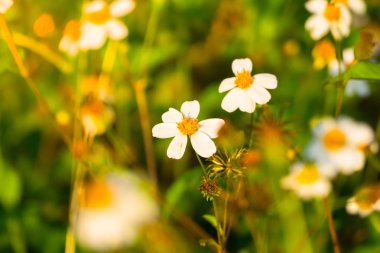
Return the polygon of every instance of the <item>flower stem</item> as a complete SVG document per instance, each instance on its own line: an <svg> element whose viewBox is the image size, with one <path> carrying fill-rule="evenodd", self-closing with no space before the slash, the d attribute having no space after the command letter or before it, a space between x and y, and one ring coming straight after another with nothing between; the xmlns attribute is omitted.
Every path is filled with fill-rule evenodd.
<svg viewBox="0 0 380 253"><path fill-rule="evenodd" d="M324 205L325 211L328 221L331 238L333 242L334 248L334 253L341 253L340 248L336 232L332 216L330 207L329 206L328 199L327 197L323 199L323 203Z"/></svg>
<svg viewBox="0 0 380 253"><path fill-rule="evenodd" d="M343 101L344 89L344 82L342 74L342 64L344 64L343 61L341 45L340 41L336 41L336 53L338 64L338 73L337 92L337 98L335 112L335 117L338 117L340 114L342 106Z"/></svg>
<svg viewBox="0 0 380 253"><path fill-rule="evenodd" d="M29 76L29 74L18 51L10 30L3 16L0 13L0 30L2 31L3 37L16 64L20 74L24 79L26 83L33 93L37 99L42 109L49 117L52 123L56 128L58 132L61 136L63 140L67 145L69 147L71 147L71 142L67 135L63 133L61 128L58 126L54 116L49 107L48 104L43 96L40 92L37 86Z"/></svg>

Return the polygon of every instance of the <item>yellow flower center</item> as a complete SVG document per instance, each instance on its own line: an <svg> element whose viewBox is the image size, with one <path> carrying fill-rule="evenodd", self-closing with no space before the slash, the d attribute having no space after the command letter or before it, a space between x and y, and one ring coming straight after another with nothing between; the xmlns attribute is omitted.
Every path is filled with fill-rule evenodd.
<svg viewBox="0 0 380 253"><path fill-rule="evenodd" d="M249 72L244 70L243 72L237 74L236 78L234 83L235 83L236 86L242 89L246 89L250 87L253 84L254 80L250 73Z"/></svg>
<svg viewBox="0 0 380 253"><path fill-rule="evenodd" d="M74 21L75 20L68 22L68 23L65 28L63 33L64 35L69 37L70 39L74 41L78 41L81 36L81 23L78 21Z"/></svg>
<svg viewBox="0 0 380 253"><path fill-rule="evenodd" d="M326 64L331 62L336 59L336 54L334 45L328 40L323 40L317 44L313 50L313 55L315 59L315 60L314 64L317 69L319 69L323 68Z"/></svg>
<svg viewBox="0 0 380 253"><path fill-rule="evenodd" d="M55 27L54 21L51 15L44 13L46 14L42 14L34 23L33 29L37 36L42 37L46 37L54 31Z"/></svg>
<svg viewBox="0 0 380 253"><path fill-rule="evenodd" d="M111 16L110 13L109 6L106 4L105 3L101 9L87 14L87 19L91 22L95 24L103 24L109 20Z"/></svg>
<svg viewBox="0 0 380 253"><path fill-rule="evenodd" d="M181 133L182 133L185 135L191 135L193 134L197 131L199 127L198 120L196 119L189 118L185 118L179 123L177 123L177 126Z"/></svg>
<svg viewBox="0 0 380 253"><path fill-rule="evenodd" d="M345 145L346 141L346 137L342 130L341 130L337 128L332 128L326 132L323 138L323 143L326 148L327 149L331 151L335 151L341 148Z"/></svg>
<svg viewBox="0 0 380 253"><path fill-rule="evenodd" d="M85 184L85 185L83 189L84 191L84 207L89 208L100 209L109 207L112 201L112 194L111 190L107 184L104 180L93 180L95 181Z"/></svg>
<svg viewBox="0 0 380 253"><path fill-rule="evenodd" d="M317 181L320 177L320 175L316 166L314 165L305 165L298 173L296 176L296 179L299 183L304 184L311 184Z"/></svg>
<svg viewBox="0 0 380 253"><path fill-rule="evenodd" d="M329 21L335 21L339 20L341 14L341 10L340 10L339 6L337 6L333 3L329 3L331 4L327 4L327 5L324 12L324 17Z"/></svg>
<svg viewBox="0 0 380 253"><path fill-rule="evenodd" d="M348 4L348 0L334 0L333 3L338 4L340 3L346 5Z"/></svg>

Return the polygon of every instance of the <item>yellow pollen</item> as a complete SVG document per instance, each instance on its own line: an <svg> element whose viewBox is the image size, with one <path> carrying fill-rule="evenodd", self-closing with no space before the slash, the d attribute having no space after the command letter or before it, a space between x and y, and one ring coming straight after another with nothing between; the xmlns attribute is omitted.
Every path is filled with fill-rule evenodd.
<svg viewBox="0 0 380 253"><path fill-rule="evenodd" d="M198 129L199 128L198 121L197 119L188 118L184 118L180 123L177 123L177 126L181 133L182 133L185 135L191 135L195 133Z"/></svg>
<svg viewBox="0 0 380 253"><path fill-rule="evenodd" d="M105 181L103 180L95 180L95 181L85 184L84 189L84 207L89 208L100 209L109 207L112 201L112 193L109 187Z"/></svg>
<svg viewBox="0 0 380 253"><path fill-rule="evenodd" d="M109 20L111 16L110 13L109 6L106 4L104 4L102 8L99 10L93 12L89 12L87 15L87 19L91 22L95 24L103 24Z"/></svg>
<svg viewBox="0 0 380 253"><path fill-rule="evenodd" d="M34 23L33 28L37 36L42 37L46 37L48 36L54 31L55 27L54 21L51 15L44 13L46 14L42 14Z"/></svg>
<svg viewBox="0 0 380 253"><path fill-rule="evenodd" d="M348 4L348 0L334 0L333 3L338 4L340 3L346 5Z"/></svg>
<svg viewBox="0 0 380 253"><path fill-rule="evenodd" d="M304 184L311 184L317 181L320 177L317 167L314 165L305 165L298 173L296 176L296 179L299 183Z"/></svg>
<svg viewBox="0 0 380 253"><path fill-rule="evenodd" d="M328 4L324 12L324 16L327 20L332 21L336 21L340 18L341 12L340 8L334 4Z"/></svg>
<svg viewBox="0 0 380 253"><path fill-rule="evenodd" d="M235 85L240 88L242 89L246 89L250 87L253 84L254 80L250 73L249 72L244 70L243 72L237 74L235 81Z"/></svg>
<svg viewBox="0 0 380 253"><path fill-rule="evenodd" d="M78 41L81 36L81 25L79 21L74 21L75 20L68 22L68 23L65 28L63 33L64 35L69 37L70 39L74 41Z"/></svg>
<svg viewBox="0 0 380 253"><path fill-rule="evenodd" d="M335 151L341 148L345 145L346 141L346 137L343 131L337 128L331 128L333 129L328 130L323 137L323 143L326 149L327 149L331 151Z"/></svg>

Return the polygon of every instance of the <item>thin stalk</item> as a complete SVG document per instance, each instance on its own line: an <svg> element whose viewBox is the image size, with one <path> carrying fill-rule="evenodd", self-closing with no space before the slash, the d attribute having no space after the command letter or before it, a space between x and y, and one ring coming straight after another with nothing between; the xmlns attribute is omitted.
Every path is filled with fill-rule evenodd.
<svg viewBox="0 0 380 253"><path fill-rule="evenodd" d="M335 228L332 216L330 207L329 206L328 199L327 197L323 199L323 202L326 215L328 220L329 228L330 233L334 248L334 253L341 253L339 243Z"/></svg>
<svg viewBox="0 0 380 253"><path fill-rule="evenodd" d="M342 75L343 70L342 69L343 60L342 53L341 45L340 41L336 41L336 53L338 64L338 73L337 92L337 98L335 112L335 117L338 117L340 114L342 106L343 101L344 89L344 81Z"/></svg>
<svg viewBox="0 0 380 253"><path fill-rule="evenodd" d="M160 7L158 2L153 1L153 6L151 14L148 23L144 40L142 54L140 58L140 65L139 72L137 75L137 80L133 85L135 90L140 120L141 127L142 127L144 143L145 154L147 163L148 171L155 188L158 192L158 187L157 170L154 153L153 138L152 139L150 117L146 93L146 82L148 74L147 60L149 55L149 50L153 43L159 20Z"/></svg>
<svg viewBox="0 0 380 253"><path fill-rule="evenodd" d="M21 75L24 79L26 83L31 90L35 96L43 111L48 115L50 120L56 128L58 132L61 136L64 142L71 148L71 143L69 138L64 134L59 126L58 126L53 113L51 111L45 99L34 82L29 76L29 74L18 51L15 43L9 28L4 17L0 13L0 30L2 31L3 37L7 45Z"/></svg>
<svg viewBox="0 0 380 253"><path fill-rule="evenodd" d="M140 80L134 83L134 88L136 95L136 97L140 119L140 123L142 127L144 143L144 146L147 164L149 174L154 185L156 191L158 190L157 183L157 170L155 160L152 134L151 131L151 125L149 116L149 112L146 95L145 91L146 81L144 80Z"/></svg>
<svg viewBox="0 0 380 253"><path fill-rule="evenodd" d="M216 220L217 224L216 225L217 236L218 242L217 252L219 253L223 253L224 252L223 249L224 248L223 241L223 237L220 232L219 229L219 221L218 216L217 207L215 199L211 202L213 202L213 207L214 213ZM201 165L203 172L206 177L207 173L207 172L205 167L199 155L196 152L196 156L200 165Z"/></svg>
<svg viewBox="0 0 380 253"><path fill-rule="evenodd" d="M226 237L227 233L227 220L228 214L227 216L228 210L228 203L230 195L229 190L229 177L227 174L226 185L226 194L224 204L224 213L222 229L224 233L225 237L225 242L227 239Z"/></svg>

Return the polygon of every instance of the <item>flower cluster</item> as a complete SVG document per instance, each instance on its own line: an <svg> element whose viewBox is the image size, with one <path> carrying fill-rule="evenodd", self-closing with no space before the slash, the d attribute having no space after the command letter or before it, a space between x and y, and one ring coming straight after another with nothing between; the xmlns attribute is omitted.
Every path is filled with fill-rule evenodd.
<svg viewBox="0 0 380 253"><path fill-rule="evenodd" d="M107 38L114 40L120 40L125 38L128 33L128 28L117 18L124 16L132 11L135 6L135 2L132 0L116 0L110 4L102 0L96 0L84 4L83 9L83 16L81 20L72 20L68 22L63 33L63 36L59 45L59 49L71 55L76 55L81 50L98 49L103 46Z"/></svg>
<svg viewBox="0 0 380 253"><path fill-rule="evenodd" d="M334 178L338 173L348 175L363 169L365 164L365 152L369 146L375 141L373 130L366 124L361 122L357 122L347 117L340 117L336 119L328 117L321 119L313 128L313 139L306 148L305 155L309 163L296 162L292 167L291 173L282 180L282 184L284 188L295 191L297 195L304 199L309 199L315 197L326 197L331 189L331 185L330 180Z"/></svg>

